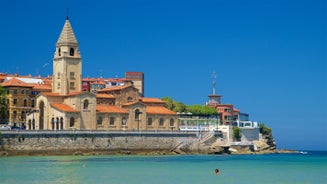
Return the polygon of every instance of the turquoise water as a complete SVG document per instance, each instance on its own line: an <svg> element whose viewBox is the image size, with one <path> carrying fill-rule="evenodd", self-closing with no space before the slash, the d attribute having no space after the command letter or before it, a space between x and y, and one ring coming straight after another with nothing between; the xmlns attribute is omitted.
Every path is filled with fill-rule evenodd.
<svg viewBox="0 0 327 184"><path fill-rule="evenodd" d="M197 183L201 184L210 183L249 183L253 184L260 183L327 183L327 152L308 152L308 154L284 154L262 155L191 155L165 156L60 156L38 157L34 156L18 157L0 157L0 183L22 183L26 184L33 183L85 183L136 184L184 184ZM217 176L214 172L214 168L219 168L221 173Z"/></svg>

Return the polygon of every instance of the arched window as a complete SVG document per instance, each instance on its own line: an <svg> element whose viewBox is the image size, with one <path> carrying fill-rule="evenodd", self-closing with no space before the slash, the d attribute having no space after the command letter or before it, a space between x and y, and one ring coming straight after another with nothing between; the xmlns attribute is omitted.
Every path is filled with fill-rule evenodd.
<svg viewBox="0 0 327 184"><path fill-rule="evenodd" d="M51 120L52 130L56 129L55 128L55 119L53 117Z"/></svg>
<svg viewBox="0 0 327 184"><path fill-rule="evenodd" d="M21 114L21 120L25 121L26 117L26 115L25 111L22 111Z"/></svg>
<svg viewBox="0 0 327 184"><path fill-rule="evenodd" d="M35 100L33 98L31 101L31 107L34 107L35 105Z"/></svg>
<svg viewBox="0 0 327 184"><path fill-rule="evenodd" d="M61 50L62 49L58 48L58 55L61 56Z"/></svg>
<svg viewBox="0 0 327 184"><path fill-rule="evenodd" d="M89 102L86 98L86 100L84 100L83 107L83 109L88 109Z"/></svg>
<svg viewBox="0 0 327 184"><path fill-rule="evenodd" d="M141 113L139 109L136 109L135 112L135 120L139 120L139 117L142 112Z"/></svg>
<svg viewBox="0 0 327 184"><path fill-rule="evenodd" d="M152 120L153 122L152 118L148 118L148 124L147 122L148 126L151 126L152 124Z"/></svg>
<svg viewBox="0 0 327 184"><path fill-rule="evenodd" d="M64 129L63 122L63 117L61 117L60 120L60 129L63 130Z"/></svg>
<svg viewBox="0 0 327 184"><path fill-rule="evenodd" d="M70 56L74 56L74 48L70 48Z"/></svg>
<svg viewBox="0 0 327 184"><path fill-rule="evenodd" d="M174 126L174 119L170 119L170 126Z"/></svg>
<svg viewBox="0 0 327 184"><path fill-rule="evenodd" d="M164 126L164 120L165 119L161 118L159 120L159 126Z"/></svg>
<svg viewBox="0 0 327 184"><path fill-rule="evenodd" d="M74 117L71 117L70 120L70 125L69 123L70 127L74 127L74 120L75 122Z"/></svg>

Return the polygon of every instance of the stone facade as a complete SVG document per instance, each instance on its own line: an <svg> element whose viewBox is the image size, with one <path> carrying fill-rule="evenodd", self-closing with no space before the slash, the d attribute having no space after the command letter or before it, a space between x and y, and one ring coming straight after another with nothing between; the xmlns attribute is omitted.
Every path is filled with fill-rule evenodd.
<svg viewBox="0 0 327 184"><path fill-rule="evenodd" d="M36 100L36 108L28 116L26 120L28 130L117 130L121 131L130 130L137 131L178 130L178 123L176 113L166 108L164 101L154 98L141 98L139 91L131 81L127 81L123 86L115 86L97 90L96 94L82 90L82 59L79 50L79 45L75 36L69 20L67 19L57 42L56 51L54 55L53 64L52 91L39 94Z"/></svg>

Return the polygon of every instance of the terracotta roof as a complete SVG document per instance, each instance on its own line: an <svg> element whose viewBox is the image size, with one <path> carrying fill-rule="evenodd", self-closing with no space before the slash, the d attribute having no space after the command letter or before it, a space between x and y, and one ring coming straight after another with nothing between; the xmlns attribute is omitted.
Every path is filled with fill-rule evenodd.
<svg viewBox="0 0 327 184"><path fill-rule="evenodd" d="M51 92L52 88L51 85L39 84L35 84L34 86L33 84L33 89L38 90L50 90Z"/></svg>
<svg viewBox="0 0 327 184"><path fill-rule="evenodd" d="M4 81L1 85L4 87L31 87L33 86L22 81L17 79L18 78L13 77L15 78L11 78L10 80Z"/></svg>
<svg viewBox="0 0 327 184"><path fill-rule="evenodd" d="M60 95L59 93L45 92L41 94L45 95L44 96L52 97L56 97L63 96L63 97L70 96L76 96L83 93L84 92L73 92L66 95Z"/></svg>
<svg viewBox="0 0 327 184"><path fill-rule="evenodd" d="M238 112L239 112L241 111L235 108L233 108L233 111Z"/></svg>
<svg viewBox="0 0 327 184"><path fill-rule="evenodd" d="M166 103L164 101L158 98L140 98L140 101L146 103Z"/></svg>
<svg viewBox="0 0 327 184"><path fill-rule="evenodd" d="M174 112L165 107L161 106L147 106L146 108L146 112L149 114L157 114L172 115L176 115L176 112Z"/></svg>
<svg viewBox="0 0 327 184"><path fill-rule="evenodd" d="M130 85L116 86L105 88L103 89L98 91L98 92L102 92L117 91L122 90L132 86L133 85L128 84Z"/></svg>
<svg viewBox="0 0 327 184"><path fill-rule="evenodd" d="M109 98L110 99L115 98L113 95L109 94L96 94L96 98Z"/></svg>
<svg viewBox="0 0 327 184"><path fill-rule="evenodd" d="M141 102L136 102L138 101L134 102L129 102L122 105L124 106L128 106L139 103L145 105Z"/></svg>
<svg viewBox="0 0 327 184"><path fill-rule="evenodd" d="M76 113L81 111L79 111L65 104L59 103L54 103L50 105L52 106L52 107L60 111L65 112L71 112Z"/></svg>
<svg viewBox="0 0 327 184"><path fill-rule="evenodd" d="M116 107L118 106L108 105L97 105L96 108L97 112L104 113L123 113L128 114L128 111L122 108Z"/></svg>

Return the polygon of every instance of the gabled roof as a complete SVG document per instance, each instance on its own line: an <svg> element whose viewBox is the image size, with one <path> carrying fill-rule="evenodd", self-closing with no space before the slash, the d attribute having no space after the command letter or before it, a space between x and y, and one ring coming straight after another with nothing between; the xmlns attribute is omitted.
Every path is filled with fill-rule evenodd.
<svg viewBox="0 0 327 184"><path fill-rule="evenodd" d="M97 92L105 92L116 91L120 91L125 89L131 87L135 89L138 89L136 88L132 85L124 85L122 86L115 86L102 89Z"/></svg>
<svg viewBox="0 0 327 184"><path fill-rule="evenodd" d="M137 102L129 102L122 105L124 108L124 106L128 106L136 104L140 104L145 105L144 103L136 101Z"/></svg>
<svg viewBox="0 0 327 184"><path fill-rule="evenodd" d="M34 84L33 87L33 89L38 90L47 91L51 91L52 89L51 85L39 84Z"/></svg>
<svg viewBox="0 0 327 184"><path fill-rule="evenodd" d="M176 112L172 111L165 107L161 106L147 106L146 108L146 112L149 114L155 114L170 115L176 115Z"/></svg>
<svg viewBox="0 0 327 184"><path fill-rule="evenodd" d="M66 95L61 95L58 93L49 92L46 92L42 93L42 95L50 97L62 97L75 96L85 93L83 92L73 92Z"/></svg>
<svg viewBox="0 0 327 184"><path fill-rule="evenodd" d="M26 83L14 77L15 78L12 78L3 82L1 85L4 87L31 87L34 85L28 84Z"/></svg>
<svg viewBox="0 0 327 184"><path fill-rule="evenodd" d="M164 103L166 102L158 98L141 98L139 99L141 102L148 103Z"/></svg>
<svg viewBox="0 0 327 184"><path fill-rule="evenodd" d="M116 107L118 106L108 105L96 105L96 111L100 113L121 113L128 114L128 111L122 108Z"/></svg>
<svg viewBox="0 0 327 184"><path fill-rule="evenodd" d="M102 98L111 99L115 98L113 95L109 94L96 94L96 98Z"/></svg>
<svg viewBox="0 0 327 184"><path fill-rule="evenodd" d="M57 45L61 45L63 44L65 45L70 44L74 43L72 44L76 44L78 43L74 33L71 25L69 20L67 19L66 19L65 23L58 40L57 43Z"/></svg>
<svg viewBox="0 0 327 184"><path fill-rule="evenodd" d="M61 103L52 103L51 106L52 107L60 111L65 112L69 112L76 113L81 112L65 104Z"/></svg>

